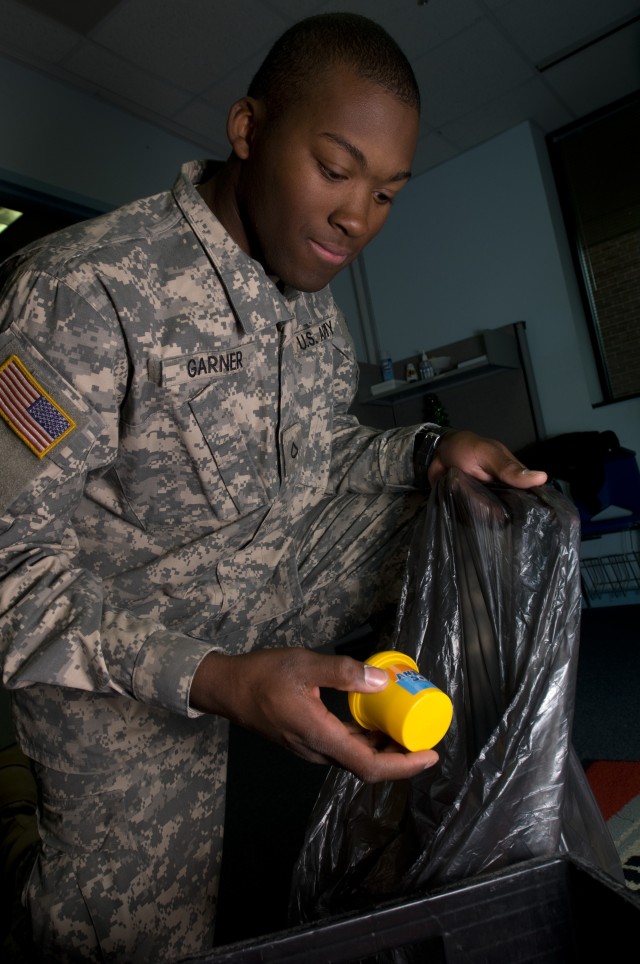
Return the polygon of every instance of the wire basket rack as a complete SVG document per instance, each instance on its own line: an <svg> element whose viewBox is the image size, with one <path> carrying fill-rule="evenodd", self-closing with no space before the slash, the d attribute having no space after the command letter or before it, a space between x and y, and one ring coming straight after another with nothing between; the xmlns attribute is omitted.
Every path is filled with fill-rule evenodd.
<svg viewBox="0 0 640 964"><path fill-rule="evenodd" d="M589 597L597 598L606 594L617 596L623 596L627 594L640 591L640 552L632 551L620 554L606 555L597 558L585 559L581 560L581 573L584 587Z"/></svg>

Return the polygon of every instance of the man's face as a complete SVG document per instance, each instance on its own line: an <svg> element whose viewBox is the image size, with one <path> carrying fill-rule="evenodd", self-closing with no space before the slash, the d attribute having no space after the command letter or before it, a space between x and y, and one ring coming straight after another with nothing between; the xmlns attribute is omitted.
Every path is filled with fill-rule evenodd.
<svg viewBox="0 0 640 964"><path fill-rule="evenodd" d="M316 291L328 284L339 271L352 262L386 222L393 199L407 182L416 145L419 119L417 111L379 86L357 76L354 72L344 67L331 72L314 94L287 110L277 122L269 124L267 115L257 126L239 179L237 203L245 235L243 247L261 263L268 274L303 291Z"/></svg>

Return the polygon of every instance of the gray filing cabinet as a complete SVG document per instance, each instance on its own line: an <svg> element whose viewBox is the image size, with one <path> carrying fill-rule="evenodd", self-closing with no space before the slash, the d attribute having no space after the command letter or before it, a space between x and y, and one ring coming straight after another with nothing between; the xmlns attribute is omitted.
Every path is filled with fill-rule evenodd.
<svg viewBox="0 0 640 964"><path fill-rule="evenodd" d="M467 429L482 435L499 439L514 452L544 437L545 433L527 345L525 322L520 321L493 329L487 329L469 338L433 349L428 354L450 356L452 360L452 369L425 381L411 382L373 396L370 385L380 382L380 368L376 365L360 363L360 383L357 398L352 409L363 424L385 429L429 420L428 395L435 394L447 413L450 427ZM395 379L403 379L407 362L412 361L418 366L418 357L411 357L394 362Z"/></svg>

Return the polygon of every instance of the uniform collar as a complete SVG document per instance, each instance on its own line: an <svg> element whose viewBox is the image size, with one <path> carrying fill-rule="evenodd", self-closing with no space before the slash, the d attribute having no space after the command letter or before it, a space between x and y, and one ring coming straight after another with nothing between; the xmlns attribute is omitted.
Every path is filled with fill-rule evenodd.
<svg viewBox="0 0 640 964"><path fill-rule="evenodd" d="M291 321L298 309L303 307L302 314L316 318L324 316L332 299L328 287L316 293L303 293L287 286L282 295L259 263L245 254L215 217L196 189L196 185L209 176L218 162L210 161L191 161L183 165L173 188L174 198L202 244L216 271L239 321L246 333L252 333L271 326Z"/></svg>

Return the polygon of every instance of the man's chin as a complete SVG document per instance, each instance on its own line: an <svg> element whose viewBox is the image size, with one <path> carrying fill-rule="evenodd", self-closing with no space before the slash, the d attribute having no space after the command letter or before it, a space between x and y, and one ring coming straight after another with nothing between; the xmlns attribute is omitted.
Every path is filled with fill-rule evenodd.
<svg viewBox="0 0 640 964"><path fill-rule="evenodd" d="M321 273L302 273L290 276L290 280L286 279L282 279L287 286L294 288L304 293L315 293L327 287L344 268L344 266L339 269L331 271L324 271Z"/></svg>

